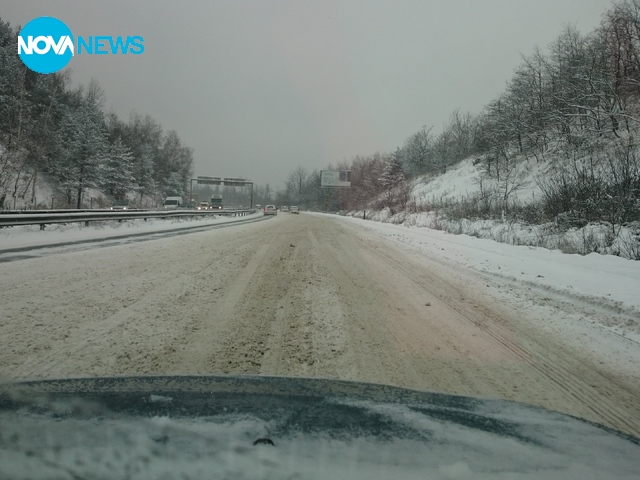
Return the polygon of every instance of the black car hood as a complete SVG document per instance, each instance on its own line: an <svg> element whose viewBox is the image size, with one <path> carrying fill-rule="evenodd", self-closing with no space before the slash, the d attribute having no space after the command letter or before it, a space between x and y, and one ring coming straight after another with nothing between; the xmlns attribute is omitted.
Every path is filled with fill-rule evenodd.
<svg viewBox="0 0 640 480"><path fill-rule="evenodd" d="M573 417L518 403L416 391L381 385L331 380L271 377L161 376L48 380L11 383L0 386L0 478L329 478L333 479L444 478L636 478L640 467L640 443L637 439Z"/></svg>

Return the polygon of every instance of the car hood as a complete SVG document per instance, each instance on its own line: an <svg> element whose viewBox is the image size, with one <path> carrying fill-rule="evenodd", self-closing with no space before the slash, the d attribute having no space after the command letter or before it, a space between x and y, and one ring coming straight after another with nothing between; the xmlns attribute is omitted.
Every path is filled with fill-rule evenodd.
<svg viewBox="0 0 640 480"><path fill-rule="evenodd" d="M218 478L515 478L636 478L640 462L640 442L635 438L573 417L518 403L417 391L382 385L332 380L273 377L190 376L156 376L51 380L10 383L0 386L0 478L156 478L201 478L213 475Z"/></svg>

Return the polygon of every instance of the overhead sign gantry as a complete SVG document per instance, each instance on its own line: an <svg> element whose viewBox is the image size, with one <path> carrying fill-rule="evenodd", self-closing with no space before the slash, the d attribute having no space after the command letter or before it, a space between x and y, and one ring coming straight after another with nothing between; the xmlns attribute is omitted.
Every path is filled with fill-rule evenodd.
<svg viewBox="0 0 640 480"><path fill-rule="evenodd" d="M191 179L190 188L190 193L189 198L193 201L193 182L196 181L200 185L219 185L235 187L242 187L250 185L251 186L250 197L250 208L253 208L253 182L247 180L242 178L228 177L197 176L195 179Z"/></svg>

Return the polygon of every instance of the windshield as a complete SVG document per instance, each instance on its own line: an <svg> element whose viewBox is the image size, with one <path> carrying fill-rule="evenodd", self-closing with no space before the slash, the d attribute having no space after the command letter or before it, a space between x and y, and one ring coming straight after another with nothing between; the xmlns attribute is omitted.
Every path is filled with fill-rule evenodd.
<svg viewBox="0 0 640 480"><path fill-rule="evenodd" d="M276 376L361 382L469 397L522 403L577 417L640 438L640 0L340 1L253 0L182 3L164 1L69 2L5 2L0 10L0 374L6 380L167 375Z"/></svg>

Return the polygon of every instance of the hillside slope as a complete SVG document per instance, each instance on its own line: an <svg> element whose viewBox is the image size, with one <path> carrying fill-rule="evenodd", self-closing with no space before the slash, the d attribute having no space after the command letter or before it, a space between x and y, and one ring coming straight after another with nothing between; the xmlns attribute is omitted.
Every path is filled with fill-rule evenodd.
<svg viewBox="0 0 640 480"><path fill-rule="evenodd" d="M512 175L499 181L486 175L482 169L482 164L472 156L449 168L443 174L418 177L413 183L410 201L404 209L361 210L351 211L346 215L384 222L430 228L456 234L464 234L511 244L540 247L572 254L585 254L596 253L614 255L640 261L640 222L629 222L619 225L602 221L576 224L569 215L562 215L552 219L544 217L542 204L543 194L539 181L549 178L558 167L558 162L539 162L524 159L514 167ZM491 198L491 211L482 212L478 205Z"/></svg>

